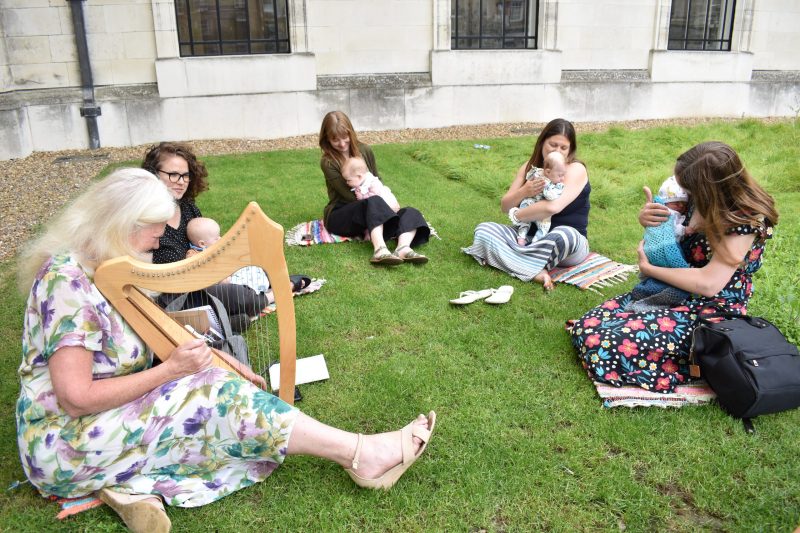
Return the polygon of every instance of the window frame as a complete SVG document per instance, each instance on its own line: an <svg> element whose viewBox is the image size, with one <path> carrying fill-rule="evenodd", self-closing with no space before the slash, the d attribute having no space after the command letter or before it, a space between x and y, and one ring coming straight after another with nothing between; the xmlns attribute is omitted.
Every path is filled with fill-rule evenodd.
<svg viewBox="0 0 800 533"><path fill-rule="evenodd" d="M261 55L292 54L292 29L290 17L291 11L290 0L238 0L237 4L241 2L243 6L235 8L242 10L247 31L247 39L223 39L222 22L220 0L213 0L216 13L216 21L217 39L196 39L192 28L192 17L191 0L174 0L174 10L178 57L186 58L197 57L216 57L238 55ZM284 12L283 23L278 16L273 16L275 23L271 24L274 37L264 38L252 38L252 29L250 25L250 2L258 2L262 4L272 4L273 13L278 13L279 4L281 4ZM186 24L189 33L188 39L184 39L182 33L183 25L179 10L179 3L183 6L186 12ZM195 46L217 46L217 53L201 53L196 51ZM225 46L246 44L247 51L225 52ZM260 51L253 51L254 45L265 44L273 43L274 50ZM185 46L189 48L190 54L184 54Z"/></svg>
<svg viewBox="0 0 800 533"><path fill-rule="evenodd" d="M541 38L539 27L542 10L539 0L502 0L502 21L499 34L484 34L484 4L487 0L450 0L451 7L449 15L450 35L450 50L540 50ZM478 2L478 34L465 36L459 33L459 3L463 2ZM507 22L517 20L511 20L511 16L515 11L514 2L521 4L525 29L524 34L520 36L516 35L510 37L506 34ZM478 47L458 46L461 41L478 41ZM509 40L514 41L523 41L524 46L505 46ZM499 41L502 46L484 46L484 41Z"/></svg>
<svg viewBox="0 0 800 533"><path fill-rule="evenodd" d="M678 51L698 51L731 52L733 49L737 8L737 0L672 0L667 32L667 50ZM691 14L693 3L704 2L706 9L702 38L690 38L689 34L692 18ZM718 38L713 38L709 35L714 8L714 4L717 4L721 21L722 35ZM683 24L673 26L673 18L676 12L676 3L682 3L681 7L685 7L686 18ZM673 36L672 32L673 28L682 29L682 36ZM693 44L700 47L689 47Z"/></svg>

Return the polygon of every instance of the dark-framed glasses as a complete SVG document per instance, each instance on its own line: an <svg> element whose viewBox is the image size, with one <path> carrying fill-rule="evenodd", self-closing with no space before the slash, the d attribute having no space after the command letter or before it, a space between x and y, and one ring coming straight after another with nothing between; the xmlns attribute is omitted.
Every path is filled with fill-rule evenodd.
<svg viewBox="0 0 800 533"><path fill-rule="evenodd" d="M170 182L174 183L178 183L182 180L187 184L191 181L192 177L191 172L184 173L172 172L167 172L159 169L159 172L167 176Z"/></svg>

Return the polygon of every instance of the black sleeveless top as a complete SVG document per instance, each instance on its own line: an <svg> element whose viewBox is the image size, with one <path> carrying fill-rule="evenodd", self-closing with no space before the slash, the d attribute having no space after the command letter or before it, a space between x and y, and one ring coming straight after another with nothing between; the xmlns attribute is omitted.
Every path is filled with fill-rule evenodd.
<svg viewBox="0 0 800 533"><path fill-rule="evenodd" d="M551 216L551 230L558 226L569 226L575 229L586 238L587 236L588 217L590 206L590 198L591 187L588 179L586 185L578 196L559 213Z"/></svg>

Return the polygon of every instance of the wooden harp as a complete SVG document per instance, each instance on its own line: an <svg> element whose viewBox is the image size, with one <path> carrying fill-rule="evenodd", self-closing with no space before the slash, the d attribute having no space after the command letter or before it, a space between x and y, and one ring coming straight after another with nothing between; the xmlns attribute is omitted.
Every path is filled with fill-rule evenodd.
<svg viewBox="0 0 800 533"><path fill-rule="evenodd" d="M197 255L174 263L156 265L140 261L127 256L112 259L103 263L96 269L94 283L110 303L163 362L175 347L195 337L190 332L169 316L141 290L176 293L194 291L208 287L223 280L242 267L257 266L266 271L275 298L278 326L280 361L279 397L291 405L294 399L296 351L296 328L293 296L283 249L284 232L282 227L267 217L256 202L250 202L231 229L216 243ZM214 364L232 371L237 371L215 353Z"/></svg>

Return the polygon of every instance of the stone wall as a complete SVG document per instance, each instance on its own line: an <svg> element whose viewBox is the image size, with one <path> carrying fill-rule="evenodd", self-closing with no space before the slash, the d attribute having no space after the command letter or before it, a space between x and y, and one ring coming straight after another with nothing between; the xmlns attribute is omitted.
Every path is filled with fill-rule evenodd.
<svg viewBox="0 0 800 533"><path fill-rule="evenodd" d="M683 52L666 50L671 0L539 0L539 50L450 50L450 0L289 0L291 54L211 57L179 57L173 0L85 0L88 48L101 115L97 118L101 146L123 146L165 139L272 138L317 132L322 115L335 108L346 111L359 129L384 129L545 120L561 115L577 121L688 117L795 116L800 108L800 3L796 0L738 0L731 52ZM33 151L88 147L88 136L80 111L83 97L70 9L66 0L4 0L0 7L0 158L21 157Z"/></svg>

